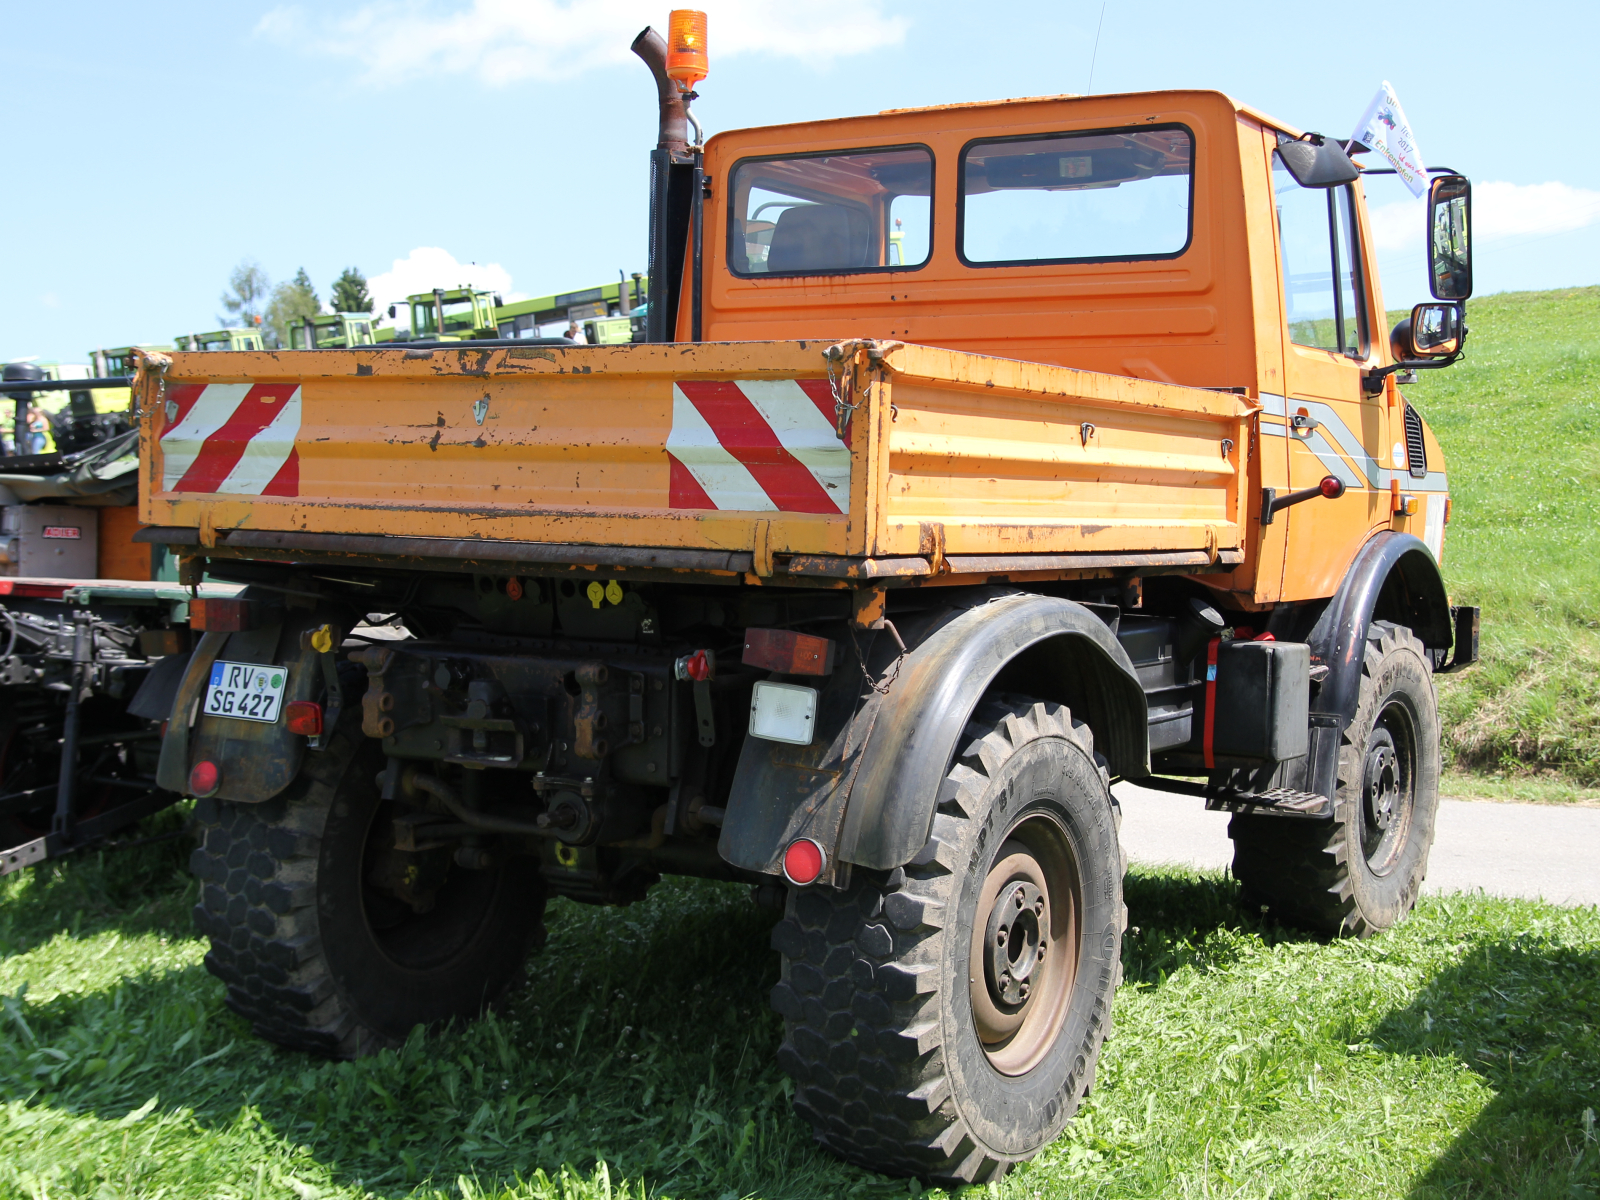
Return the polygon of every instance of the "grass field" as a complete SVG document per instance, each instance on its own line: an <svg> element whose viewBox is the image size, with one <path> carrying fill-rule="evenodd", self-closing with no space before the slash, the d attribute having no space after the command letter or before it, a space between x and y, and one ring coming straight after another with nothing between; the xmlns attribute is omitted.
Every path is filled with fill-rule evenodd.
<svg viewBox="0 0 1600 1200"><path fill-rule="evenodd" d="M557 902L547 951L530 963L529 982L496 1017L356 1063L330 1063L265 1046L225 1009L186 916L193 895L182 841L66 863L0 884L0 1197L298 1198L343 1196L560 1197L906 1197L920 1188L841 1165L816 1149L788 1106L788 1085L772 1060L780 1030L764 998L777 973L764 916L740 887L669 881L632 909L598 910ZM1000 1197L1593 1197L1600 1193L1600 913L1481 899L1428 900L1405 926L1372 942L1327 944L1264 926L1239 911L1234 884L1219 877L1137 872L1130 876L1127 975L1095 1095L1058 1143L999 1185Z"/></svg>
<svg viewBox="0 0 1600 1200"><path fill-rule="evenodd" d="M1447 457L1454 503L1443 563L1453 599L1483 607L1483 664L1441 682L1447 755L1456 769L1495 776L1486 788L1459 773L1449 784L1453 793L1547 800L1600 797L1600 287L1495 295L1469 302L1467 359L1448 369L1424 373L1404 390L1434 428Z"/></svg>

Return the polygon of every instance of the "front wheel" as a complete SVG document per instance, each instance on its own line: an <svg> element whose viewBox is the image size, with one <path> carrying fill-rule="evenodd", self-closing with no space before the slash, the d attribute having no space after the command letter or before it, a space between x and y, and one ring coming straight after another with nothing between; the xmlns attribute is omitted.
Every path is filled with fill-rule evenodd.
<svg viewBox="0 0 1600 1200"><path fill-rule="evenodd" d="M772 939L784 962L772 1000L787 1026L778 1060L796 1081L795 1107L831 1151L864 1167L956 1184L997 1180L1010 1164L1031 1157L1059 1132L1089 1090L1120 975L1120 941L1125 922L1117 808L1087 728L1057 704L1007 697L982 705L963 735L968 741L943 783L929 841L910 865L887 873L861 871L844 891L793 891Z"/></svg>
<svg viewBox="0 0 1600 1200"><path fill-rule="evenodd" d="M1228 827L1235 846L1233 873L1241 881L1246 905L1265 909L1287 923L1324 933L1365 936L1390 927L1412 910L1424 878L1434 832L1440 771L1440 725L1428 652L1409 629L1387 622L1373 622L1367 634L1357 710L1342 735L1334 819L1314 822L1281 817L1235 814Z"/></svg>

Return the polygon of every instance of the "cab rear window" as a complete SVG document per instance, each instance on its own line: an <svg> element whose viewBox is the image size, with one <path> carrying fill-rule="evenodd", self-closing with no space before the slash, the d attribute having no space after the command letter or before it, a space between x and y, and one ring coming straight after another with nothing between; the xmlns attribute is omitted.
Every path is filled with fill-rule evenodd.
<svg viewBox="0 0 1600 1200"><path fill-rule="evenodd" d="M925 146L906 146L813 155L745 160L736 165L730 177L729 265L735 274L745 276L810 275L902 270L922 266L928 259L932 218L933 155Z"/></svg>
<svg viewBox="0 0 1600 1200"><path fill-rule="evenodd" d="M962 260L970 265L1002 265L1047 262L1105 261L1173 257L1187 249L1191 230L1193 138L1187 127L1173 125L977 141L964 148L960 164L959 246Z"/></svg>

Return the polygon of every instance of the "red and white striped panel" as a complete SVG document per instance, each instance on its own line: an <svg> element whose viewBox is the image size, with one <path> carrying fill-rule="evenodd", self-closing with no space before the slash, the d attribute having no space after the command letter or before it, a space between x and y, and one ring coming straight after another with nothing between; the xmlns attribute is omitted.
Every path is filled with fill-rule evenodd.
<svg viewBox="0 0 1600 1200"><path fill-rule="evenodd" d="M834 422L835 403L828 382L819 380L685 381L674 383L672 428L666 443L671 465L670 504L672 508L841 514L849 511L851 455L847 445L837 435Z"/></svg>
<svg viewBox="0 0 1600 1200"><path fill-rule="evenodd" d="M165 491L294 497L299 495L298 459L295 442L301 423L301 390L296 384L239 384L178 385L167 388L168 420L160 441L163 453L163 486Z"/></svg>

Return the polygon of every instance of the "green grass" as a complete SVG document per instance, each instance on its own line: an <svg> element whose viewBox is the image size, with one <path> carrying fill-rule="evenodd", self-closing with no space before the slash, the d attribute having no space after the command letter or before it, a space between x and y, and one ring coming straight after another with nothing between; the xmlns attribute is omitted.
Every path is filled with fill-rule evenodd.
<svg viewBox="0 0 1600 1200"><path fill-rule="evenodd" d="M530 963L529 981L493 1019L411 1040L402 1050L355 1063L329 1063L261 1044L225 1008L188 925L182 842L59 864L0 884L0 1198L408 1196L519 1197L904 1197L919 1188L842 1165L816 1149L788 1106L788 1085L772 1060L780 1029L764 998L777 973L764 916L738 887L670 880L629 910L554 905L549 948ZM1130 877L1127 976L1094 1096L1063 1137L997 1189L1001 1197L1567 1197L1600 1195L1600 1159L1592 1113L1600 1107L1600 913L1480 898L1429 899L1406 925L1372 942L1326 944L1267 927L1239 910L1235 885L1217 876L1139 872Z"/></svg>
<svg viewBox="0 0 1600 1200"><path fill-rule="evenodd" d="M1453 599L1483 606L1482 664L1441 682L1446 754L1454 767L1492 776L1489 794L1523 791L1525 799L1600 798L1600 287L1547 292L1494 295L1469 302L1467 358L1450 369L1428 372L1405 390L1434 428L1447 457L1454 504L1445 543L1444 570Z"/></svg>

